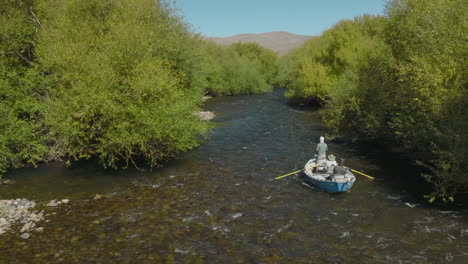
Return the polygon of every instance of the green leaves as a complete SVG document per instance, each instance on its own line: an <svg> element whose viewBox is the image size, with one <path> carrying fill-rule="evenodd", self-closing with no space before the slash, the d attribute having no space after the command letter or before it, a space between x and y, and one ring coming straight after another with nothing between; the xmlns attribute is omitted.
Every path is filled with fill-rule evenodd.
<svg viewBox="0 0 468 264"><path fill-rule="evenodd" d="M327 31L320 37L309 41L302 47L280 59L280 72L277 82L281 85L288 87L287 98L293 101L299 101L303 100L307 101L324 102L333 92L340 76L344 74L360 56L362 50L367 48L382 31L382 22L383 18L365 15L351 20L345 20L341 21Z"/></svg>
<svg viewBox="0 0 468 264"><path fill-rule="evenodd" d="M174 19L170 9L163 8L159 2L142 0L130 2L116 0L111 2L95 0L84 3L80 1L74 1L58 4L53 1L44 1L42 8L52 14L48 19L48 26L54 29L41 34L38 50L38 60L51 71L51 79L54 83L47 109L45 122L54 138L65 154L77 159L87 159L97 156L105 167L116 167L119 162L128 165L136 157L144 157L151 166L158 165L160 161L173 157L178 153L195 147L198 143L198 136L206 132L207 126L194 116L202 97L202 91L199 85L200 59L196 47L197 43L180 21Z"/></svg>
<svg viewBox="0 0 468 264"><path fill-rule="evenodd" d="M276 72L276 56L273 52L254 43L237 43L225 48L211 42L207 41L202 44L203 46L205 77L205 85L207 93L219 95L233 95L262 93L271 91L272 87L273 77Z"/></svg>
<svg viewBox="0 0 468 264"><path fill-rule="evenodd" d="M38 1L13 1L7 5L0 6L0 20L2 24L0 31L0 116L0 174L10 167L17 167L43 160L55 160L65 157L70 161L95 157L106 167L137 166L136 159L145 160L150 166L158 166L163 161L198 145L200 135L204 135L210 126L194 115L199 109L203 92L202 60L199 41L177 15L165 2L145 0L128 1L120 0L74 0L62 1L42 0ZM25 58L33 63L25 63Z"/></svg>
<svg viewBox="0 0 468 264"><path fill-rule="evenodd" d="M31 66L34 59L33 46L36 36L36 28L31 22L32 11L30 7L36 1L11 1L0 5L0 61L0 178L7 168L16 168L26 165L34 165L46 155L47 149L44 145L44 138L41 132L41 126L42 108L39 101L41 97L41 81L38 77L38 72Z"/></svg>
<svg viewBox="0 0 468 264"><path fill-rule="evenodd" d="M419 153L414 157L429 171L423 175L433 186L435 190L427 197L432 201L439 199L446 201L452 200L457 191L468 190L467 157L468 145L466 137L468 113L462 109L468 109L466 100L468 47L468 25L466 21L468 6L461 0L396 0L389 3L386 17L363 16L350 21L342 21L326 32L319 38L311 41L293 53L281 59L279 83L288 86L287 96L291 100L316 98L320 100L329 97L323 116L324 124L336 134L345 134L359 139L376 140L401 147L410 152Z"/></svg>

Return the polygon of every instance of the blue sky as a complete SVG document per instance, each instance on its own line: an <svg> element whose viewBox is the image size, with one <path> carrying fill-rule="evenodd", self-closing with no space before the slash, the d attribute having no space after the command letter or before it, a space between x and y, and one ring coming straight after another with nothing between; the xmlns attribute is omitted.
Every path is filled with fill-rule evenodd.
<svg viewBox="0 0 468 264"><path fill-rule="evenodd" d="M176 6L181 9L186 21L194 26L195 31L211 37L224 37L242 33L259 33L275 31L286 31L297 34L312 35L318 35L342 19L349 19L365 13L372 14L383 14L387 0L175 0Z"/></svg>

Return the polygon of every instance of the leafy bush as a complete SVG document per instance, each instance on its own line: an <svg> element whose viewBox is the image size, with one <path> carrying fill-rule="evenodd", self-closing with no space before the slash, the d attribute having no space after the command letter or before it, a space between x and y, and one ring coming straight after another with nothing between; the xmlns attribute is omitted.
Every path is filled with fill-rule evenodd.
<svg viewBox="0 0 468 264"><path fill-rule="evenodd" d="M275 55L272 51L266 49L256 44L246 43L237 43L226 48L211 42L205 42L204 46L205 62L204 60L205 76L205 85L207 93L218 95L233 95L262 93L271 91L273 76L276 68Z"/></svg>
<svg viewBox="0 0 468 264"><path fill-rule="evenodd" d="M192 113L198 111L202 95L200 68L200 55L196 45L197 41L168 6L158 1L140 0L133 1L115 0L92 0L88 1L74 0L60 2L44 0L39 5L45 30L41 33L36 50L41 69L47 74L50 97L46 104L44 123L50 129L49 133L60 153L76 160L97 157L105 167L116 167L119 162L134 163L134 157L144 157L152 166L183 151L190 149L198 144L198 136L205 133L208 127Z"/></svg>
<svg viewBox="0 0 468 264"><path fill-rule="evenodd" d="M289 86L287 96L292 99L316 97L320 99L330 97L323 115L324 124L334 132L346 134L359 139L374 140L402 147L413 154L420 164L429 170L424 176L434 187L434 191L427 197L432 201L437 198L447 201L452 200L457 191L468 189L467 157L468 145L466 137L468 115L467 82L468 38L466 20L468 7L462 0L394 0L387 6L387 16L374 18L366 16L350 21L343 21L324 33L319 39L310 41L303 47L282 60L283 65L279 69L287 69L290 64L292 70L280 72L280 82Z"/></svg>
<svg viewBox="0 0 468 264"><path fill-rule="evenodd" d="M272 85L277 72L276 58L276 54L272 51L268 49L263 47L256 43L239 43L241 42L230 45L228 49L234 50L238 54L243 58L246 58L254 64L257 68L262 77L268 85Z"/></svg>
<svg viewBox="0 0 468 264"><path fill-rule="evenodd" d="M389 98L399 105L395 118L389 123L394 133L394 139L401 142L408 148L432 154L428 157L422 156L421 161L431 169L432 173L425 175L426 179L435 186L434 192L428 197L433 200L437 197L447 200L452 200L456 191L468 188L467 156L468 146L466 138L466 132L468 116L467 107L468 67L466 63L468 59L468 48L466 44L468 40L466 17L468 7L464 1L458 0L440 0L430 1L417 0L413 1L392 1L388 8L389 21L386 30L386 40L392 49L396 61L393 65L394 77L393 87L395 96Z"/></svg>
<svg viewBox="0 0 468 264"><path fill-rule="evenodd" d="M41 106L38 99L41 85L36 72L32 65L35 58L33 50L36 33L36 27L31 23L34 12L32 7L35 1L8 1L0 5L0 61L0 177L10 167L16 168L29 164L34 165L44 157L47 151L41 131L40 119L42 115Z"/></svg>
<svg viewBox="0 0 468 264"><path fill-rule="evenodd" d="M383 22L383 18L365 15L351 20L345 20L341 21L327 31L319 38L315 38L310 40L302 47L280 59L279 64L280 71L277 80L278 84L288 88L286 96L290 101L307 101L322 104L330 95L339 78L360 55L362 48L375 40L382 30Z"/></svg>

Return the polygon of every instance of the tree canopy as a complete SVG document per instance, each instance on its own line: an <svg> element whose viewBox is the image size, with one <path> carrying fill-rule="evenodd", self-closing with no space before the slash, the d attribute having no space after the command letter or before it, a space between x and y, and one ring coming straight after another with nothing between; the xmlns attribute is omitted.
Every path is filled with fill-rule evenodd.
<svg viewBox="0 0 468 264"><path fill-rule="evenodd" d="M96 158L104 167L114 168L142 164L157 166L162 162L196 146L211 126L196 115L202 104L202 96L207 93L226 95L257 93L270 91L276 65L274 53L255 44L238 44L225 48L204 40L190 29L170 3L163 0L67 0L63 1L45 0L20 0L16 1L4 1L0 6L0 118L0 177L7 169L36 164L45 161L66 160L68 164L75 160Z"/></svg>
<svg viewBox="0 0 468 264"><path fill-rule="evenodd" d="M413 154L418 163L428 169L424 176L434 187L434 192L427 196L432 202L436 197L446 201L453 199L455 193L468 190L467 156L468 148L466 136L467 126L467 90L468 30L466 20L468 6L462 0L394 0L388 4L385 17L364 16L340 22L317 39L312 40L293 53L281 59L278 81L288 87L287 97L291 99L314 100L327 104L322 114L324 123L334 134L345 134L357 139L371 140L402 147Z"/></svg>

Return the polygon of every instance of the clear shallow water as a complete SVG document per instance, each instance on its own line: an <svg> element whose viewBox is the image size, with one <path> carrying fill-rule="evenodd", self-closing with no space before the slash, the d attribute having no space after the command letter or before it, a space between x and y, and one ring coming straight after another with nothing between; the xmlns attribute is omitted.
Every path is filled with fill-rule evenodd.
<svg viewBox="0 0 468 264"><path fill-rule="evenodd" d="M161 169L145 172L132 170L120 171L104 171L89 163L78 164L71 168L55 165L13 171L9 176L18 182L13 186L0 186L0 199L23 197L41 202L53 199L72 198L71 204L52 209L58 214L48 216L43 233L35 233L27 240L22 240L17 233L2 235L0 242L0 263L268 263L468 263L468 212L444 210L426 207L407 190L405 182L400 180L412 172L381 156L371 155L348 145L329 142L330 153L347 159L347 165L377 177L375 182L359 176L350 193L334 195L320 192L306 185L296 175L273 181L276 176L301 168L314 153L315 140L324 132L314 110L288 107L281 99L281 89L272 94L253 96L217 98L209 100L205 109L217 112L217 126L204 144ZM96 201L89 199L96 193L106 194L103 199Z"/></svg>

